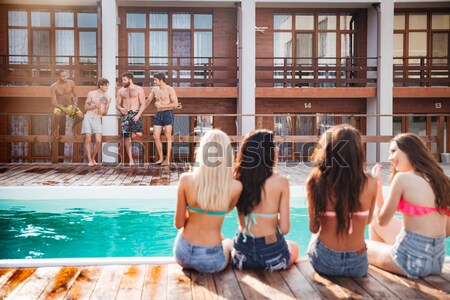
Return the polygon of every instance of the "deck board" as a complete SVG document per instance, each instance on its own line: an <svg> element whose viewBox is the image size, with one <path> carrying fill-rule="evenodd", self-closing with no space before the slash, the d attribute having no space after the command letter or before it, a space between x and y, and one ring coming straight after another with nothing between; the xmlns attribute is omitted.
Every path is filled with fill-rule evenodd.
<svg viewBox="0 0 450 300"><path fill-rule="evenodd" d="M411 280L401 276L394 275L374 267L369 267L369 275L362 278L326 277L316 274L308 260L303 259L286 271L270 273L263 271L241 271L228 267L225 271L214 274L205 274L183 269L178 264L158 265L121 265L70 267L49 267L22 269L0 269L0 299L154 299L190 299L194 300L207 299L318 299L450 299L448 288L450 282L443 276L435 275L416 280ZM443 275L448 275L450 263L446 263Z"/></svg>
<svg viewBox="0 0 450 300"><path fill-rule="evenodd" d="M167 299L168 275L168 270L167 265L151 265L147 267L143 290L141 299L149 299L160 300Z"/></svg>
<svg viewBox="0 0 450 300"><path fill-rule="evenodd" d="M82 267L80 271L79 276L70 288L64 299L89 299L97 283L99 277L101 273L101 267L95 266L97 267Z"/></svg>

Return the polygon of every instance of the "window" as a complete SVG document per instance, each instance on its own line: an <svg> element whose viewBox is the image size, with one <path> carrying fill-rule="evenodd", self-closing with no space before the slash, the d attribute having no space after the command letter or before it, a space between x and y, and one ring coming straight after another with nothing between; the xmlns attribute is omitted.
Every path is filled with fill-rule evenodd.
<svg viewBox="0 0 450 300"><path fill-rule="evenodd" d="M137 12L132 11L126 12L126 22L128 42L128 65L150 65L151 69L147 71L142 68L133 68L129 66L129 70L134 73L135 77L142 80L136 80L137 84L144 85L144 78L149 78L157 72L165 72L169 82L174 86L190 86L202 85L205 83L197 83L211 75L206 68L202 70L202 66L207 66L212 63L211 59L213 55L213 13L182 11L160 11L150 10ZM201 67L193 70L191 66Z"/></svg>
<svg viewBox="0 0 450 300"><path fill-rule="evenodd" d="M69 77L90 77L89 81L77 83L91 85L97 80L92 81L96 76L96 68L75 70L75 66L79 64L97 64L97 13L92 11L58 8L50 8L48 9L9 9L8 14L8 50L10 64L24 64L31 63L36 65L27 70L10 68L15 75L22 74L26 77L49 77L53 81L56 75L56 70L61 68L70 70ZM47 85L52 82L40 82L36 84ZM49 69L48 65L53 65L53 69Z"/></svg>
<svg viewBox="0 0 450 300"><path fill-rule="evenodd" d="M295 14L279 13L274 14L274 36L273 40L274 64L274 79L281 79L285 79L284 84L277 80L274 86L336 86L336 78L344 79L356 77L355 72L336 72L340 67L353 66L356 62L357 51L359 23L359 17L357 13L312 13L304 12Z"/></svg>
<svg viewBox="0 0 450 300"><path fill-rule="evenodd" d="M448 66L448 58L450 55L449 45L450 27L450 13L428 11L419 13L405 11L395 12L394 19L394 84L397 86L448 86L449 70L444 66Z"/></svg>

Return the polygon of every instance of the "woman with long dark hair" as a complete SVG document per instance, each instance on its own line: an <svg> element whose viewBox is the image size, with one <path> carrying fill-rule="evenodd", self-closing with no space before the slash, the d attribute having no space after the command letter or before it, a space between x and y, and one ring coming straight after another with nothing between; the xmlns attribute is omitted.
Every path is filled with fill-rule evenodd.
<svg viewBox="0 0 450 300"><path fill-rule="evenodd" d="M394 273L414 278L440 273L442 269L445 256L445 237L450 236L450 180L445 174L423 142L417 135L410 133L396 135L391 141L389 151L389 159L392 163L391 184L389 194L385 202L380 188L375 209L375 217L370 227L369 256L369 262L378 267ZM377 176L381 186L383 181L379 175L380 165L376 165L373 169L373 173ZM403 214L402 222L393 215L397 211Z"/></svg>
<svg viewBox="0 0 450 300"><path fill-rule="evenodd" d="M288 233L290 229L289 183L287 179L276 172L276 162L278 158L278 152L273 140L273 133L266 130L251 131L244 139L238 156L234 174L235 178L242 183L243 189L237 204L239 224L239 231L234 240L234 248L232 252L232 261L234 266L240 269L262 269L273 271L285 269L295 262L298 256L298 246L293 242L284 240L284 235Z"/></svg>
<svg viewBox="0 0 450 300"><path fill-rule="evenodd" d="M361 136L358 130L346 124L331 127L321 136L318 146L312 156L314 167L309 176L306 183L308 207L310 222L310 230L313 234L308 250L308 254L312 265L318 273L333 276L362 277L366 275L368 270L368 261L364 236L366 226L370 223L376 198L377 186L376 178L364 172L364 153Z"/></svg>

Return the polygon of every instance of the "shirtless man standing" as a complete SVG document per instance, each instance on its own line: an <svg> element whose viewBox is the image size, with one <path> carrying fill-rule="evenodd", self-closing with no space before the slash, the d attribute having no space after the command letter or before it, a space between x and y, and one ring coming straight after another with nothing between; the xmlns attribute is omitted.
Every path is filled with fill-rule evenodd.
<svg viewBox="0 0 450 300"><path fill-rule="evenodd" d="M146 107L155 99L155 107L158 109L154 119L153 130L153 135L159 159L155 164L169 165L171 161L172 137L172 133L174 121L174 116L173 109L178 106L178 99L176 94L174 88L165 83L165 77L164 73L158 73L154 75L154 82L155 86L146 100ZM165 136L167 140L167 157L165 161L163 158L162 144L160 138L163 127L165 127Z"/></svg>
<svg viewBox="0 0 450 300"><path fill-rule="evenodd" d="M106 94L109 86L109 81L104 78L100 78L97 85L98 89L88 93L84 108L86 112L82 125L82 132L85 136L85 144L86 154L88 158L88 166L93 166L97 165L96 156L100 148L102 139L102 116L108 112L111 100L111 97ZM95 144L92 156L90 147L92 134L95 134Z"/></svg>
<svg viewBox="0 0 450 300"><path fill-rule="evenodd" d="M133 84L133 74L129 72L122 73L122 88L117 92L116 107L121 113L122 132L125 142L125 146L129 159L129 164L130 166L134 165L132 154L132 147L131 138L138 136L142 136L142 123L141 116L146 108L145 101L145 96L143 88Z"/></svg>
<svg viewBox="0 0 450 300"><path fill-rule="evenodd" d="M72 127L72 133L76 136L75 126L83 120L83 114L77 106L78 98L76 92L76 87L74 81L67 79L68 75L65 70L60 70L57 72L58 76L58 81L51 85L51 99L54 106L54 113L53 132L54 136L59 137L59 127L60 117L63 115L69 116L74 119Z"/></svg>

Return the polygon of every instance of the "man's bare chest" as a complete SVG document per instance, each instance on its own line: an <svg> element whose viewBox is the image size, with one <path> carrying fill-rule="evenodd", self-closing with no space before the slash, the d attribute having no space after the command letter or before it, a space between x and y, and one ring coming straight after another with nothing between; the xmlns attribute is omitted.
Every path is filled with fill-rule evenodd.
<svg viewBox="0 0 450 300"><path fill-rule="evenodd" d="M130 89L125 89L127 90L122 90L120 93L120 95L122 98L127 99L137 98L139 93L138 92L138 91L134 89L128 90Z"/></svg>
<svg viewBox="0 0 450 300"><path fill-rule="evenodd" d="M71 86L61 86L56 88L56 95L59 96L66 96L71 94L72 90Z"/></svg>

